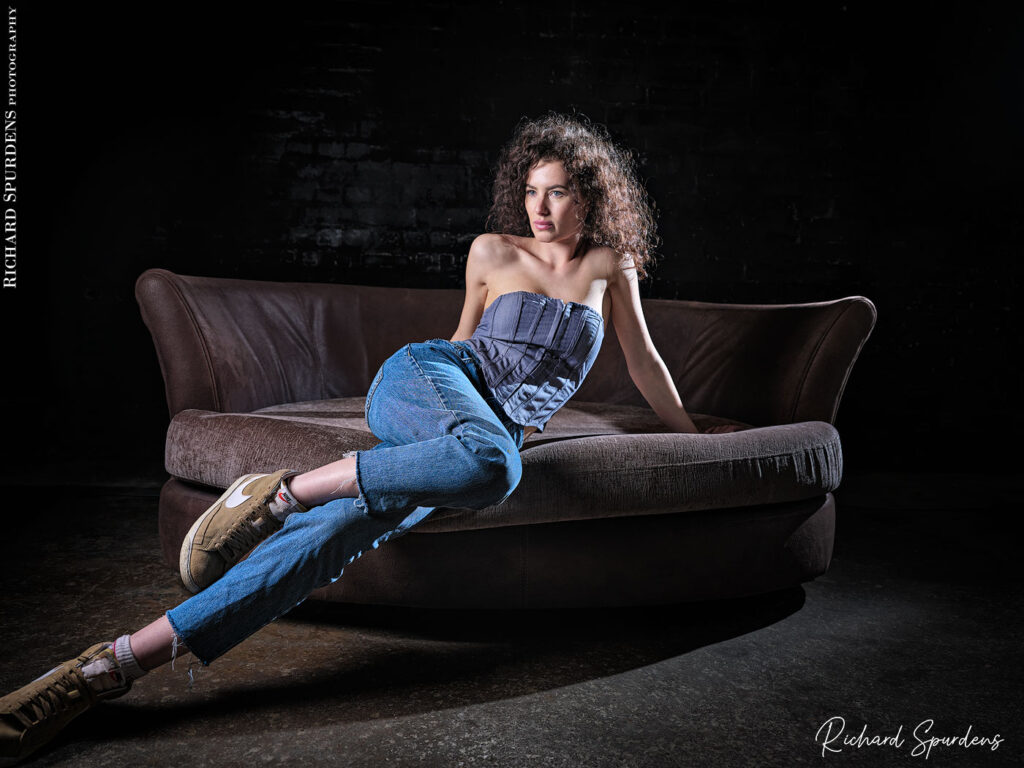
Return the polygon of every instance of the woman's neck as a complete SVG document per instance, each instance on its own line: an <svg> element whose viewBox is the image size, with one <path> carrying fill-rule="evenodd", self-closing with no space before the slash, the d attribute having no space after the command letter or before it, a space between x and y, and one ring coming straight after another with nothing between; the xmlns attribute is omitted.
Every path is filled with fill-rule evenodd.
<svg viewBox="0 0 1024 768"><path fill-rule="evenodd" d="M574 259L584 253L586 244L585 239L577 235L570 240L548 243L536 242L536 248L535 253L555 271L561 271Z"/></svg>

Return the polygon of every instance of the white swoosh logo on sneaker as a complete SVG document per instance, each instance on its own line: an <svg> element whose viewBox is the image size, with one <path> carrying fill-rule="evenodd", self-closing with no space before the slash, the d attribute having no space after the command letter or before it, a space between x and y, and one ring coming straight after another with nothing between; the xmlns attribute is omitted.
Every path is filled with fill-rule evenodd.
<svg viewBox="0 0 1024 768"><path fill-rule="evenodd" d="M223 505L227 508L235 508L252 497L252 494L247 494L243 493L243 488L247 487L251 482L258 478L251 478L250 480L238 486L225 501Z"/></svg>

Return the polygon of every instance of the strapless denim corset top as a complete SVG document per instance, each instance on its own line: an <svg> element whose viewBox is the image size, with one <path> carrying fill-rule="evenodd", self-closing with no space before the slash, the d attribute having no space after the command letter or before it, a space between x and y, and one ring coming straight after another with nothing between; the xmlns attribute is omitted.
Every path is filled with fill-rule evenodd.
<svg viewBox="0 0 1024 768"><path fill-rule="evenodd" d="M517 291L500 295L485 310L473 335L467 342L479 360L486 383L511 420L523 426L535 426L541 433L547 421L576 391L595 361L605 333L602 315L587 304L569 302L526 291Z"/></svg>

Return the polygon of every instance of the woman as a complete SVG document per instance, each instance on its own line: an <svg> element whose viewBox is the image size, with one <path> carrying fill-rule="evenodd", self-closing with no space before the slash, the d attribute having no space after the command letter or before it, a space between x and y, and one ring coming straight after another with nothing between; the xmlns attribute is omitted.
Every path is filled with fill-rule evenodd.
<svg viewBox="0 0 1024 768"><path fill-rule="evenodd" d="M521 124L500 157L489 224L494 232L476 237L467 256L465 305L452 340L436 339L404 347L381 365L366 398L366 421L381 444L306 473L287 470L239 478L193 526L181 547L181 575L186 586L197 594L136 633L97 645L0 701L0 763L16 762L54 737L67 722L99 701L123 695L141 675L173 659L181 646L206 664L302 601L314 589L337 579L345 566L368 548L405 533L439 506L482 508L504 501L520 482L522 445L578 388L598 353L608 319L612 320L633 381L664 423L677 432L697 432L648 333L637 289L654 245L653 217L629 154L616 148L603 129L584 120L554 114Z"/></svg>

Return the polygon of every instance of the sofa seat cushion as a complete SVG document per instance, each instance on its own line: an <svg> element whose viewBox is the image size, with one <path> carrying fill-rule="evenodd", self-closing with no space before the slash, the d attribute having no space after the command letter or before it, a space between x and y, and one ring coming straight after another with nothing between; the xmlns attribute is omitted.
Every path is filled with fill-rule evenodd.
<svg viewBox="0 0 1024 768"><path fill-rule="evenodd" d="M533 433L526 439L523 450L545 443L579 437L615 434L665 433L668 429L648 406L616 405L604 403L571 401L551 417L543 433ZM715 427L729 426L739 429L751 429L750 425L730 419L696 413L691 415L698 429L703 432Z"/></svg>
<svg viewBox="0 0 1024 768"><path fill-rule="evenodd" d="M167 432L165 450L165 468L172 476L223 490L241 475L253 472L271 472L285 467L305 471L335 461L351 451L370 449L380 441L367 429L364 414L364 397L348 397L267 407L250 413L230 413L193 409L181 411L173 417Z"/></svg>
<svg viewBox="0 0 1024 768"><path fill-rule="evenodd" d="M165 466L170 474L181 479L217 488L225 488L241 475L251 472L268 472L287 467L303 470L319 467L358 450L368 450L380 441L369 431L365 421L365 397L347 397L270 406L248 413L229 413L192 409L181 411L172 420L166 437ZM543 434L535 433L527 438L523 451L534 446L586 436L664 432L666 428L649 408L643 407L571 402L557 412L549 422ZM749 426L729 419L693 414L699 429L729 424L743 430Z"/></svg>
<svg viewBox="0 0 1024 768"><path fill-rule="evenodd" d="M777 504L821 497L838 487L842 472L842 455L838 433L826 422L808 422L752 429L726 434L612 434L587 436L523 448L523 481L505 503L482 510L439 509L415 529L423 533L497 526L638 515L671 514Z"/></svg>
<svg viewBox="0 0 1024 768"><path fill-rule="evenodd" d="M667 432L650 408L571 401L550 419L544 433L531 435L523 446L524 480L506 502L481 510L446 508L437 510L415 530L423 533L605 517L672 513L786 502L821 496L837 487L843 470L839 434L827 423L815 422L754 428L726 419L693 414L700 430L723 424L737 425L742 431L722 434L683 434ZM285 467L308 471L356 451L369 449L379 441L366 429L362 396L272 406L249 413L223 413L191 409L176 414L169 427L165 455L167 472L185 481L221 489L247 472L268 472Z"/></svg>

